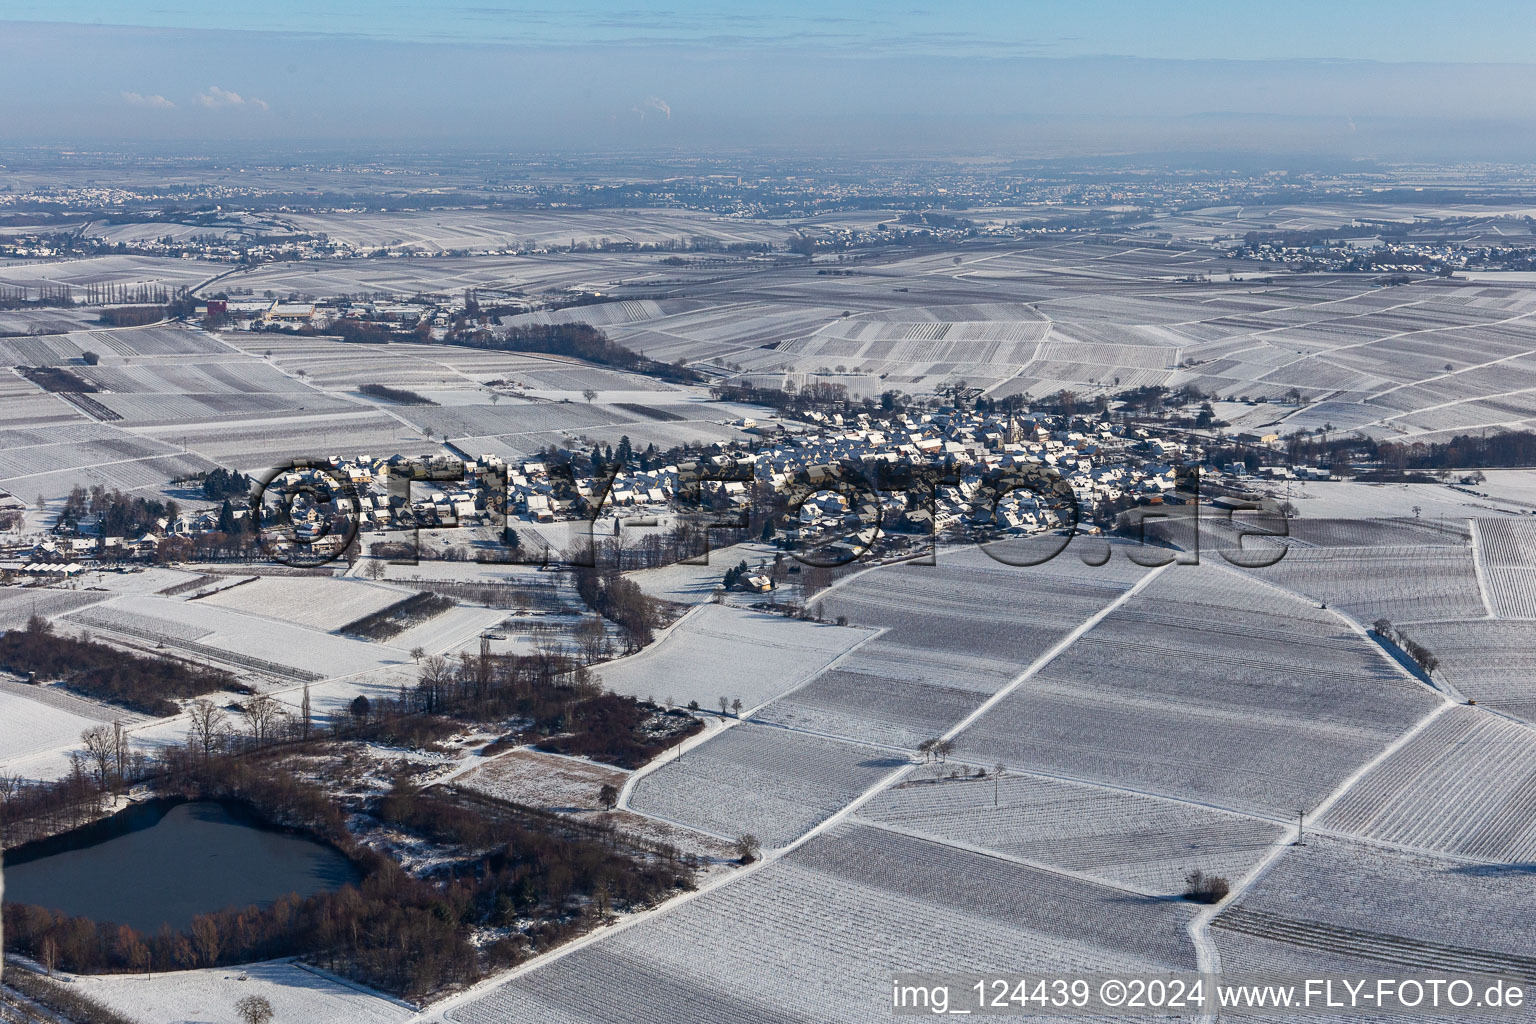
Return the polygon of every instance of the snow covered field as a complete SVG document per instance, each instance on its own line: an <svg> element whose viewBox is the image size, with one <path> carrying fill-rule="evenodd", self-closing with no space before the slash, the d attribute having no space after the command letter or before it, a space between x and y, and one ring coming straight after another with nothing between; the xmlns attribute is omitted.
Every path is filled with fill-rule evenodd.
<svg viewBox="0 0 1536 1024"><path fill-rule="evenodd" d="M858 818L942 841L1095 876L1108 882L1163 896L1183 893L1186 873L1199 870L1230 878L1243 876L1285 833L1285 827L1269 820L1219 812L1199 805L1153 798L1132 792L1019 774L994 778L913 781L885 791L859 809Z"/></svg>
<svg viewBox="0 0 1536 1024"><path fill-rule="evenodd" d="M730 840L750 832L768 847L785 845L837 811L882 778L909 762L907 757L888 751L749 723L726 730L637 782L629 803L636 810Z"/></svg>
<svg viewBox="0 0 1536 1024"><path fill-rule="evenodd" d="M211 604L212 599L185 601L156 596L118 597L108 603L77 613L67 621L81 625L125 631L127 635L165 644L196 656L262 672L293 682L358 673L408 662L407 654L394 648L339 636ZM232 595L261 581L228 590Z"/></svg>
<svg viewBox="0 0 1536 1024"><path fill-rule="evenodd" d="M1437 673L1467 697L1536 724L1536 620L1483 620L1470 620L1415 623L1404 630L1410 638L1425 645L1441 663Z"/></svg>
<svg viewBox="0 0 1536 1024"><path fill-rule="evenodd" d="M1234 809L1282 815L1316 803L1361 764L1431 710L1436 702L1427 689L1398 670L1370 643L1328 612L1228 569L1174 566L1091 630L1031 680L981 717L958 741L960 757L979 765L1002 764L1080 779L1123 785Z"/></svg>
<svg viewBox="0 0 1536 1024"><path fill-rule="evenodd" d="M1536 863L1536 730L1478 707L1458 706L1448 710L1354 786L1320 821L1322 826L1371 839L1439 853L1510 863Z"/></svg>
<svg viewBox="0 0 1536 1024"><path fill-rule="evenodd" d="M363 580L339 580L322 578L264 577L200 599L201 604L235 610L324 631L331 631L411 596L411 592L373 585Z"/></svg>
<svg viewBox="0 0 1536 1024"><path fill-rule="evenodd" d="M515 750L485 762L456 780L457 785L504 800L552 811L594 810L600 806L597 799L600 788L605 785L621 788L629 774L623 770L578 759L526 750Z"/></svg>
<svg viewBox="0 0 1536 1024"><path fill-rule="evenodd" d="M82 993L143 1024L241 1024L234 1005L247 995L265 997L273 1007L277 1024L402 1024L413 1017L416 1011L407 1005L287 961L273 961L232 968L199 970L153 975L77 976L74 981Z"/></svg>
<svg viewBox="0 0 1536 1024"><path fill-rule="evenodd" d="M605 686L621 694L684 705L695 699L705 709L716 709L720 697L741 700L744 708L751 709L798 685L871 635L869 630L812 623L738 607L711 604L700 607L668 633L659 643L633 656L601 665L598 670Z"/></svg>
<svg viewBox="0 0 1536 1024"><path fill-rule="evenodd" d="M107 719L105 715L86 717L75 710L34 699L21 688L24 684L8 685L0 689L0 765L53 749L79 743L81 733Z"/></svg>
<svg viewBox="0 0 1536 1024"><path fill-rule="evenodd" d="M780 860L517 978L445 1013L458 1024L631 1024L642 1021L675 1024L719 1024L724 1021L769 1021L779 1024L903 1020L890 1014L889 978L914 968L937 973L999 970L1149 971L1193 970L1195 951L1184 929L1193 907L1158 900L863 825L845 823Z"/></svg>
<svg viewBox="0 0 1536 1024"><path fill-rule="evenodd" d="M1526 871L1472 864L1312 834L1303 846L1291 846L1243 897L1216 917L1211 931L1221 952L1224 969L1242 968L1287 973L1300 960L1315 977L1349 970L1354 959L1375 962L1377 971L1390 976L1394 972L1447 972L1529 977L1536 961L1531 955L1529 923L1536 912L1536 900ZM1247 950L1257 938L1260 952L1303 953L1297 960L1275 962Z"/></svg>

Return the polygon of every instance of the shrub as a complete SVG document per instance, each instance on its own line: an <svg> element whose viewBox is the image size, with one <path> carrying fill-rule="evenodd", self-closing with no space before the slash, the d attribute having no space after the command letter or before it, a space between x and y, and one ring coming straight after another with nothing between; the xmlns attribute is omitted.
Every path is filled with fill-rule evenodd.
<svg viewBox="0 0 1536 1024"><path fill-rule="evenodd" d="M1230 883L1224 877L1208 874L1200 870L1195 870L1188 873L1185 878L1186 888L1184 898L1193 902L1208 904L1218 903L1230 893Z"/></svg>

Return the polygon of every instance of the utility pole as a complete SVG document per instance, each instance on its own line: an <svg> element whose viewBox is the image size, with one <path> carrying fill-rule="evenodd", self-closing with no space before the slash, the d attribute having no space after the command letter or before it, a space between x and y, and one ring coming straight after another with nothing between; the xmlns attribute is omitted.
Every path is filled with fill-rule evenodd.
<svg viewBox="0 0 1536 1024"><path fill-rule="evenodd" d="M1298 820L1298 833L1295 845L1300 846L1306 845L1304 838L1304 824L1305 810L1297 810Z"/></svg>

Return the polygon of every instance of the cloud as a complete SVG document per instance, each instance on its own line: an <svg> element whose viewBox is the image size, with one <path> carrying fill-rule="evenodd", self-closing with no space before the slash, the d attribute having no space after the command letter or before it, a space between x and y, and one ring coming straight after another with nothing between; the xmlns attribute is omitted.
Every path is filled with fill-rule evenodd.
<svg viewBox="0 0 1536 1024"><path fill-rule="evenodd" d="M211 85L207 91L198 97L198 102L203 106L210 109L234 106L248 106L265 111L270 110L269 104L263 100L254 97L246 98L236 92L224 89L216 85Z"/></svg>
<svg viewBox="0 0 1536 1024"><path fill-rule="evenodd" d="M172 109L177 105L162 95L157 94L145 95L135 91L124 91L120 94L124 102L130 105L160 109Z"/></svg>
<svg viewBox="0 0 1536 1024"><path fill-rule="evenodd" d="M641 107L637 109L640 113L643 120L646 110L653 110L664 114L666 118L670 120L672 111L670 105L664 100L655 96L651 96L646 98Z"/></svg>

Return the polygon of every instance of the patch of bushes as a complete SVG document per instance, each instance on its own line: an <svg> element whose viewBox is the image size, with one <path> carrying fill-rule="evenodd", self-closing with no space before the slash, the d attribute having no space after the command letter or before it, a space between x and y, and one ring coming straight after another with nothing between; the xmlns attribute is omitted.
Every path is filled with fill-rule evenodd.
<svg viewBox="0 0 1536 1024"><path fill-rule="evenodd" d="M1184 898L1192 902L1207 904L1217 904L1230 893L1230 883L1224 877L1208 874L1200 870L1193 870L1186 875Z"/></svg>
<svg viewBox="0 0 1536 1024"><path fill-rule="evenodd" d="M392 638L411 626L425 621L454 607L454 600L429 591L425 591L411 596L341 627L338 632L380 641Z"/></svg>
<svg viewBox="0 0 1536 1024"><path fill-rule="evenodd" d="M242 689L229 673L175 661L138 656L104 644L57 635L43 618L33 616L25 630L12 630L0 636L0 665L11 671L46 680L58 680L72 690L157 718L177 714L180 710L171 698L190 698L217 690Z"/></svg>
<svg viewBox="0 0 1536 1024"><path fill-rule="evenodd" d="M359 392L365 395L404 405L429 406L439 404L414 391L390 387L379 384L364 384L359 387Z"/></svg>
<svg viewBox="0 0 1536 1024"><path fill-rule="evenodd" d="M97 388L76 374L62 367L19 367L19 372L26 378L49 392L60 393L86 393L97 392Z"/></svg>
<svg viewBox="0 0 1536 1024"><path fill-rule="evenodd" d="M702 729L702 723L691 716L676 713L668 716L676 720L677 729L650 729L656 710L632 697L606 693L579 703L572 713L569 733L540 742L538 748L549 752L586 757L628 769L639 768L681 738Z"/></svg>

